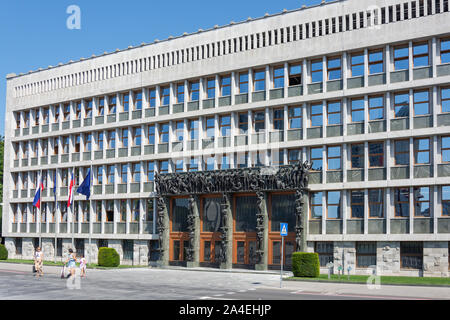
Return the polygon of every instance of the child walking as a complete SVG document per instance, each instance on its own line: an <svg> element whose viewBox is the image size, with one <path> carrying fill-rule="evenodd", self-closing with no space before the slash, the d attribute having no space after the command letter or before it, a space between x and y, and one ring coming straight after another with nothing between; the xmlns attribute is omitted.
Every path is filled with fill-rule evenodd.
<svg viewBox="0 0 450 320"><path fill-rule="evenodd" d="M81 278L86 277L86 272L87 262L85 257L83 256L85 255L81 255L81 259L79 260L80 262L80 267L81 275L79 276L83 277Z"/></svg>

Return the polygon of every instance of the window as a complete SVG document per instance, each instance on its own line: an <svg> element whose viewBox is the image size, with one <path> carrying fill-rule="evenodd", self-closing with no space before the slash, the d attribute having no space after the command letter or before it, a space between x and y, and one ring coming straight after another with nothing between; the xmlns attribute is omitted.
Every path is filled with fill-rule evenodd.
<svg viewBox="0 0 450 320"><path fill-rule="evenodd" d="M220 80L221 81L220 85L221 89L221 96L223 97L232 95L231 94L231 77L229 76L222 76Z"/></svg>
<svg viewBox="0 0 450 320"><path fill-rule="evenodd" d="M414 206L415 216L418 217L430 217L430 188L428 187L415 187L414 190Z"/></svg>
<svg viewBox="0 0 450 320"><path fill-rule="evenodd" d="M259 70L254 72L254 90L252 91L264 91L265 89L265 71L263 70Z"/></svg>
<svg viewBox="0 0 450 320"><path fill-rule="evenodd" d="M446 136L448 137L442 137L441 140L441 157L442 155L441 163L450 163L450 136Z"/></svg>
<svg viewBox="0 0 450 320"><path fill-rule="evenodd" d="M384 72L383 54L383 50L379 50L375 51L369 52L368 56L369 70L369 74L375 74Z"/></svg>
<svg viewBox="0 0 450 320"><path fill-rule="evenodd" d="M155 143L155 126L153 125L149 125L148 128L148 144L150 145L154 145Z"/></svg>
<svg viewBox="0 0 450 320"><path fill-rule="evenodd" d="M162 106L166 106L170 104L170 87L162 87L161 90L161 96L160 105Z"/></svg>
<svg viewBox="0 0 450 320"><path fill-rule="evenodd" d="M215 160L214 156L207 156L205 160L206 169L207 171L211 171L215 170Z"/></svg>
<svg viewBox="0 0 450 320"><path fill-rule="evenodd" d="M95 171L96 181L96 185L102 185L103 183L103 168L102 166L98 166L97 168L96 166L96 173Z"/></svg>
<svg viewBox="0 0 450 320"><path fill-rule="evenodd" d="M85 147L84 151L87 152L91 151L92 149L92 134L90 133L88 133L84 135L84 141Z"/></svg>
<svg viewBox="0 0 450 320"><path fill-rule="evenodd" d="M327 119L328 125L340 125L341 123L341 104L340 100L335 102L328 102L327 107Z"/></svg>
<svg viewBox="0 0 450 320"><path fill-rule="evenodd" d="M265 112L263 111L256 111L252 113L253 117L253 127L255 132L263 132L265 129Z"/></svg>
<svg viewBox="0 0 450 320"><path fill-rule="evenodd" d="M450 39L441 39L440 44L440 50L441 64L448 63L450 62Z"/></svg>
<svg viewBox="0 0 450 320"><path fill-rule="evenodd" d="M384 194L383 189L369 189L368 193L369 201L369 218L383 218L384 214Z"/></svg>
<svg viewBox="0 0 450 320"><path fill-rule="evenodd" d="M81 101L79 102L77 102L75 106L76 110L75 108L75 120L81 119L81 114L82 106Z"/></svg>
<svg viewBox="0 0 450 320"><path fill-rule="evenodd" d="M183 103L184 101L184 97L185 91L184 93L185 89L184 84L181 84L177 85L177 103Z"/></svg>
<svg viewBox="0 0 450 320"><path fill-rule="evenodd" d="M130 98L128 93L124 94L122 94L122 111L124 112L128 112L129 110L129 98Z"/></svg>
<svg viewBox="0 0 450 320"><path fill-rule="evenodd" d="M215 89L216 83L214 78L210 78L212 79L207 79L207 99L211 99L215 98Z"/></svg>
<svg viewBox="0 0 450 320"><path fill-rule="evenodd" d="M283 88L284 86L284 67L275 67L273 71L273 82L274 88Z"/></svg>
<svg viewBox="0 0 450 320"><path fill-rule="evenodd" d="M351 193L351 218L356 219L363 219L364 217L364 198L365 194L363 190L352 190Z"/></svg>
<svg viewBox="0 0 450 320"><path fill-rule="evenodd" d="M311 83L322 82L323 80L323 61L321 60L313 60L315 61L311 61Z"/></svg>
<svg viewBox="0 0 450 320"><path fill-rule="evenodd" d="M128 129L122 129L122 148L127 148L128 146Z"/></svg>
<svg viewBox="0 0 450 320"><path fill-rule="evenodd" d="M399 93L394 95L394 108L395 118L409 117L409 93Z"/></svg>
<svg viewBox="0 0 450 320"><path fill-rule="evenodd" d="M400 242L400 249L401 269L422 269L423 265L423 242Z"/></svg>
<svg viewBox="0 0 450 320"><path fill-rule="evenodd" d="M311 219L321 219L322 217L322 192L311 192L310 200L311 206L311 214L310 212Z"/></svg>
<svg viewBox="0 0 450 320"><path fill-rule="evenodd" d="M384 119L384 97L382 96L371 96L373 97L369 97L369 120L372 121L377 120Z"/></svg>
<svg viewBox="0 0 450 320"><path fill-rule="evenodd" d="M394 141L394 152L395 156L394 157L395 161L395 165L400 166L408 166L410 163L410 141L408 140L398 140Z"/></svg>
<svg viewBox="0 0 450 320"><path fill-rule="evenodd" d="M39 109L35 109L37 110L34 110L35 117L34 121L34 125L37 126L39 126L40 122L39 120L40 114Z"/></svg>
<svg viewBox="0 0 450 320"><path fill-rule="evenodd" d="M114 94L114 96L109 96L108 110L108 114L115 114L116 112L117 98Z"/></svg>
<svg viewBox="0 0 450 320"><path fill-rule="evenodd" d="M99 116L103 116L105 113L105 99L103 98L99 98L98 101L98 106L97 111L98 109L97 115Z"/></svg>
<svg viewBox="0 0 450 320"><path fill-rule="evenodd" d="M108 131L108 148L111 149L115 149L115 131Z"/></svg>
<svg viewBox="0 0 450 320"><path fill-rule="evenodd" d="M199 82L192 82L194 83L190 83L190 101L198 101L199 99L199 90L200 86Z"/></svg>
<svg viewBox="0 0 450 320"><path fill-rule="evenodd" d="M198 140L199 138L199 120L189 120L189 127L190 139L193 140Z"/></svg>
<svg viewBox="0 0 450 320"><path fill-rule="evenodd" d="M402 47L398 47L394 48L394 69L395 71L409 69L409 50L408 46L400 46Z"/></svg>
<svg viewBox="0 0 450 320"><path fill-rule="evenodd" d="M181 121L177 121L173 124L175 124L175 137L176 141L183 141L184 133L184 122L182 119Z"/></svg>
<svg viewBox="0 0 450 320"><path fill-rule="evenodd" d="M410 191L409 188L395 188L394 191L394 199L395 213L395 217L409 217L409 195Z"/></svg>
<svg viewBox="0 0 450 320"><path fill-rule="evenodd" d="M442 216L450 216L450 186L442 186Z"/></svg>
<svg viewBox="0 0 450 320"><path fill-rule="evenodd" d="M322 171L323 165L323 148L321 147L317 147L315 148L310 148L310 158L313 164L312 166L312 170L317 171Z"/></svg>
<svg viewBox="0 0 450 320"><path fill-rule="evenodd" d="M302 84L302 65L300 64L289 65L289 86L297 86Z"/></svg>
<svg viewBox="0 0 450 320"><path fill-rule="evenodd" d="M288 113L289 119L289 129L301 129L302 127L302 107L300 106L291 106L293 107L289 107L289 115Z"/></svg>
<svg viewBox="0 0 450 320"><path fill-rule="evenodd" d="M92 117L93 101L91 100L87 102L85 109L85 118L90 118Z"/></svg>
<svg viewBox="0 0 450 320"><path fill-rule="evenodd" d="M333 263L334 261L334 246L333 242L316 242L315 245L315 253L318 253L319 257L320 265L322 267L326 267L329 263Z"/></svg>
<svg viewBox="0 0 450 320"><path fill-rule="evenodd" d="M67 136L66 136L62 138L63 142L63 154L68 154L69 152L69 142L70 138Z"/></svg>
<svg viewBox="0 0 450 320"><path fill-rule="evenodd" d="M239 93L248 93L248 73L240 73L239 76Z"/></svg>
<svg viewBox="0 0 450 320"><path fill-rule="evenodd" d="M328 152L327 158L328 162L328 170L341 170L341 146L329 146L327 150Z"/></svg>
<svg viewBox="0 0 450 320"><path fill-rule="evenodd" d="M128 181L127 177L128 175L128 164L122 164L121 167L121 182L122 184L126 184Z"/></svg>
<svg viewBox="0 0 450 320"><path fill-rule="evenodd" d="M449 113L450 111L450 88L442 88L441 91L441 100L442 108L441 106L442 113Z"/></svg>
<svg viewBox="0 0 450 320"><path fill-rule="evenodd" d="M206 119L206 134L207 138L214 138L215 136L215 117L209 117L207 118Z"/></svg>
<svg viewBox="0 0 450 320"><path fill-rule="evenodd" d="M364 99L358 98L360 99L352 99L351 102L351 116L352 122L363 122L365 119L364 103Z"/></svg>
<svg viewBox="0 0 450 320"><path fill-rule="evenodd" d="M322 127L323 125L323 108L322 104L314 104L312 105L311 106L311 127Z"/></svg>
<svg viewBox="0 0 450 320"><path fill-rule="evenodd" d="M414 68L426 66L430 65L429 64L429 47L427 42L423 43L413 45L413 64Z"/></svg>
<svg viewBox="0 0 450 320"><path fill-rule="evenodd" d="M169 123L165 123L160 125L160 143L169 143Z"/></svg>
<svg viewBox="0 0 450 320"><path fill-rule="evenodd" d="M147 164L147 182L152 182L154 181L155 169L154 165L154 161L148 161Z"/></svg>
<svg viewBox="0 0 450 320"><path fill-rule="evenodd" d="M106 222L114 222L114 202L113 200L110 200L106 201Z"/></svg>
<svg viewBox="0 0 450 320"><path fill-rule="evenodd" d="M291 165L296 164L300 161L302 160L302 150L300 149L290 149L292 150L288 150L288 164Z"/></svg>
<svg viewBox="0 0 450 320"><path fill-rule="evenodd" d="M414 140L414 150L415 164L430 164L430 139L428 138L419 138Z"/></svg>
<svg viewBox="0 0 450 320"><path fill-rule="evenodd" d="M328 192L327 193L327 215L328 219L338 219L340 218L341 198L341 192L339 191L330 191Z"/></svg>
<svg viewBox="0 0 450 320"><path fill-rule="evenodd" d="M357 242L356 245L356 267L359 268L367 268L371 266L376 266L377 262L376 257L377 250L377 246L376 242Z"/></svg>
<svg viewBox="0 0 450 320"><path fill-rule="evenodd" d="M240 153L236 154L236 160L235 162L237 167L240 168L244 168L248 167L248 152L243 152L245 153Z"/></svg>
<svg viewBox="0 0 450 320"><path fill-rule="evenodd" d="M239 134L245 135L246 133L247 135L248 127L248 113L241 113L238 115L239 125Z"/></svg>
<svg viewBox="0 0 450 320"><path fill-rule="evenodd" d="M150 89L149 92L149 104L150 108L155 108L156 106L156 89Z"/></svg>
<svg viewBox="0 0 450 320"><path fill-rule="evenodd" d="M364 53L355 53L351 55L351 77L355 77L364 76Z"/></svg>
<svg viewBox="0 0 450 320"><path fill-rule="evenodd" d="M339 57L335 57L333 58L329 58L327 62L328 72L328 80L334 80L341 79L342 77L341 62L341 58Z"/></svg>
<svg viewBox="0 0 450 320"><path fill-rule="evenodd" d="M425 91L415 91L413 96L414 98L414 112L415 116L426 115L430 114L429 97L429 91L427 90Z"/></svg>
<svg viewBox="0 0 450 320"><path fill-rule="evenodd" d="M120 221L122 222L126 222L127 220L127 200L120 200Z"/></svg>
<svg viewBox="0 0 450 320"><path fill-rule="evenodd" d="M137 128L133 128L133 146L141 146L141 141L142 131L140 127L135 127Z"/></svg>
<svg viewBox="0 0 450 320"><path fill-rule="evenodd" d="M187 164L187 171L190 172L197 172L199 169L199 163L197 158L191 158L189 162Z"/></svg>
<svg viewBox="0 0 450 320"><path fill-rule="evenodd" d="M384 143L382 142L372 142L374 143L369 143L369 166L370 168L379 167L384 167Z"/></svg>
<svg viewBox="0 0 450 320"><path fill-rule="evenodd" d="M220 135L223 137L227 137L231 135L231 116L227 115L223 116L220 116L219 119L219 125Z"/></svg>
<svg viewBox="0 0 450 320"><path fill-rule="evenodd" d="M277 109L273 110L273 129L281 131L284 130L284 109Z"/></svg>

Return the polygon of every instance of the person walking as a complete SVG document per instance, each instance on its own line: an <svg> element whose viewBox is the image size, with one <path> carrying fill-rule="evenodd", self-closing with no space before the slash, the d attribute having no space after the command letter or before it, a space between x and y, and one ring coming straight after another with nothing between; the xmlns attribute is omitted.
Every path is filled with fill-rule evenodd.
<svg viewBox="0 0 450 320"><path fill-rule="evenodd" d="M81 255L80 264L80 274L82 278L85 277L86 277L86 272L87 262L85 257L83 256L85 255Z"/></svg>
<svg viewBox="0 0 450 320"><path fill-rule="evenodd" d="M76 264L77 261L76 256L72 249L69 249L69 253L68 258L65 263L66 264L68 269L69 269L69 273L68 277L71 276L75 276L75 272Z"/></svg>
<svg viewBox="0 0 450 320"><path fill-rule="evenodd" d="M36 274L35 276L39 278L39 277L43 276L43 263L44 255L40 247L37 247L34 256L34 263Z"/></svg>

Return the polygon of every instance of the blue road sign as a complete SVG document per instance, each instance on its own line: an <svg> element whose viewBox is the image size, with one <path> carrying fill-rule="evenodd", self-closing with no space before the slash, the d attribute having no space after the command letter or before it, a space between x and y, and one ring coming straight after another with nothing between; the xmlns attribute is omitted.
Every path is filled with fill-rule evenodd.
<svg viewBox="0 0 450 320"><path fill-rule="evenodd" d="M281 225L280 232L282 237L288 236L288 224L286 223L281 223Z"/></svg>

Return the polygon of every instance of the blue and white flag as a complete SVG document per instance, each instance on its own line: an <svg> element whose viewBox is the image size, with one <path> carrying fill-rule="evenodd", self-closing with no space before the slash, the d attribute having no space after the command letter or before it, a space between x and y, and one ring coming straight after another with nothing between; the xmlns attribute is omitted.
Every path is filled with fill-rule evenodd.
<svg viewBox="0 0 450 320"><path fill-rule="evenodd" d="M87 175L84 180L83 182L79 187L77 190L78 193L86 196L88 201L90 196L91 182L91 171L89 167Z"/></svg>

